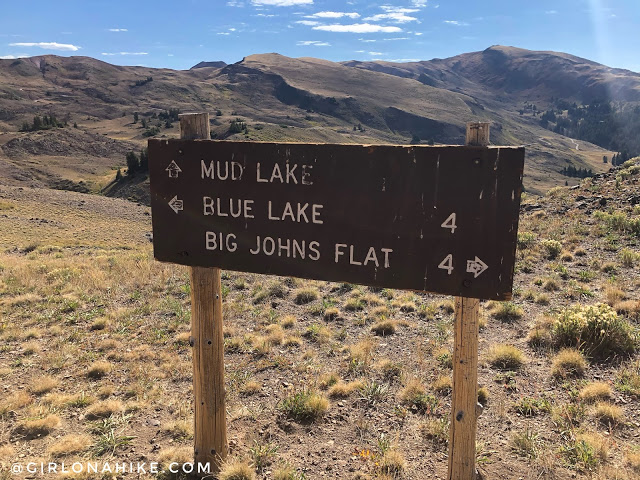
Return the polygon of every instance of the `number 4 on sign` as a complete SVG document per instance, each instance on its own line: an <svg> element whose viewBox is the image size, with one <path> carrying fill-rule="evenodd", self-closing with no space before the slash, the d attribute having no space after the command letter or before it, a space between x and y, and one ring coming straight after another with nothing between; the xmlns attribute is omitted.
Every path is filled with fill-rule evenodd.
<svg viewBox="0 0 640 480"><path fill-rule="evenodd" d="M445 270L446 270L449 275L451 274L454 268L453 267L453 263L452 254L448 254L442 261L438 266L438 268Z"/></svg>
<svg viewBox="0 0 640 480"><path fill-rule="evenodd" d="M451 230L452 235L457 227L456 222L456 213L452 213L441 225L441 227L451 229Z"/></svg>

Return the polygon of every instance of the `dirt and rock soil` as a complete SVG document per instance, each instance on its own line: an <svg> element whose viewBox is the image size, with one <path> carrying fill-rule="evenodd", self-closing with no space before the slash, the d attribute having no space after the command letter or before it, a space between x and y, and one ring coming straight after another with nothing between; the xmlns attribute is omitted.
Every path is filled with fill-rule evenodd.
<svg viewBox="0 0 640 480"><path fill-rule="evenodd" d="M189 280L186 269L152 260L149 209L129 202L70 192L0 186L0 463L0 478L15 478L6 469L14 463L33 461L165 462L188 460L193 439ZM231 456L250 463L258 479L446 478L453 318L453 300L433 295L223 271L227 413ZM522 206L513 303L482 302L479 381L484 408L478 424L477 465L484 479L574 478L631 479L640 477L640 365L638 334L640 315L640 166L632 162L623 168L581 182L576 188L558 187L544 197L526 196ZM582 341L572 346L572 362L558 358L560 348L545 327L559 321L565 308L600 303L607 304L632 340L636 353L611 353L597 358ZM599 383L600 397L583 393Z"/></svg>

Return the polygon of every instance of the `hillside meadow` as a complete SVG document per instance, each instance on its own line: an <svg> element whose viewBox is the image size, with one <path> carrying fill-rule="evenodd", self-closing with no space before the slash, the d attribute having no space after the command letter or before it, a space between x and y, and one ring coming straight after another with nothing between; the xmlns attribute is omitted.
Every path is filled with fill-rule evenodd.
<svg viewBox="0 0 640 480"><path fill-rule="evenodd" d="M11 474L11 465L22 462L159 462L163 465L190 461L193 430L190 336L190 291L187 268L153 261L149 208L131 202L71 192L23 187L0 187L0 479L25 478ZM227 413L231 455L220 479L401 479L446 477L452 360L453 300L446 297L345 284L265 276L224 271L223 276ZM478 426L477 465L484 478L499 479L640 479L640 197L640 162L633 160L607 174L584 180L576 188L558 187L543 197L525 196L521 214L513 302L482 302L480 339L479 400L485 407ZM139 478L132 476L51 473L44 478ZM166 471L157 478L182 478Z"/></svg>

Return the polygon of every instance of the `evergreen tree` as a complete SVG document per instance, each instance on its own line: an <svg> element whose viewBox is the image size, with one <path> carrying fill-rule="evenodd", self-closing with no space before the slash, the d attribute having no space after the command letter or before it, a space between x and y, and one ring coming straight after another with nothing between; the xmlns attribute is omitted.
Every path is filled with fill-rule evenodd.
<svg viewBox="0 0 640 480"><path fill-rule="evenodd" d="M137 123L139 119L139 115L138 112L134 112L133 117L133 123L135 124Z"/></svg>
<svg viewBox="0 0 640 480"><path fill-rule="evenodd" d="M140 164L140 171L144 173L148 172L149 169L148 164L148 150L147 148L143 148L140 153L139 166Z"/></svg>
<svg viewBox="0 0 640 480"><path fill-rule="evenodd" d="M134 175L140 168L140 161L138 157L135 152L131 151L126 154L127 171L128 175Z"/></svg>

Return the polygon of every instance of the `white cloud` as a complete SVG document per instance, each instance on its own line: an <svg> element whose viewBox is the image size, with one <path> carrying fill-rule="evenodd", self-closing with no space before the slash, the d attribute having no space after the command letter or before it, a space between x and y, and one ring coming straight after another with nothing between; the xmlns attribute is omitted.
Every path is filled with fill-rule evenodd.
<svg viewBox="0 0 640 480"><path fill-rule="evenodd" d="M124 28L109 28L108 31L113 32L128 32L128 29Z"/></svg>
<svg viewBox="0 0 640 480"><path fill-rule="evenodd" d="M306 18L339 18L346 17L354 19L360 17L359 13L353 12L342 12L325 11L321 12L318 12L314 14L306 16Z"/></svg>
<svg viewBox="0 0 640 480"><path fill-rule="evenodd" d="M307 26L312 26L319 25L320 23L320 22L308 20L302 20L300 21L296 21L295 23Z"/></svg>
<svg viewBox="0 0 640 480"><path fill-rule="evenodd" d="M412 0L412 4L417 7L420 8L424 8L427 4L427 0ZM434 8L436 8L440 5L438 5Z"/></svg>
<svg viewBox="0 0 640 480"><path fill-rule="evenodd" d="M466 22L463 22L455 20L445 20L444 23L447 24L457 26L468 26L470 25Z"/></svg>
<svg viewBox="0 0 640 480"><path fill-rule="evenodd" d="M226 36L231 34L228 32L218 32L217 35L224 35Z"/></svg>
<svg viewBox="0 0 640 480"><path fill-rule="evenodd" d="M119 55L124 56L137 56L148 55L148 53L146 52L121 52L109 53L103 52L102 55L105 56L115 56Z"/></svg>
<svg viewBox="0 0 640 480"><path fill-rule="evenodd" d="M378 56L385 55L384 53L380 52L373 52L371 51L367 53L372 56Z"/></svg>
<svg viewBox="0 0 640 480"><path fill-rule="evenodd" d="M271 14L267 14L259 13L254 16L258 17L262 17L269 18L274 17L277 15Z"/></svg>
<svg viewBox="0 0 640 480"><path fill-rule="evenodd" d="M6 55L4 56L0 56L0 60L5 60L15 59L19 58L13 55Z"/></svg>
<svg viewBox="0 0 640 480"><path fill-rule="evenodd" d="M554 15L558 13L556 10L547 10L546 12L545 10L545 14L550 15Z"/></svg>
<svg viewBox="0 0 640 480"><path fill-rule="evenodd" d="M423 35L423 32L414 32L414 35L419 36Z"/></svg>
<svg viewBox="0 0 640 480"><path fill-rule="evenodd" d="M386 38L382 40L385 41L394 41L403 40L407 40L410 38L408 37L393 37L391 38Z"/></svg>
<svg viewBox="0 0 640 480"><path fill-rule="evenodd" d="M252 4L256 6L268 6L285 7L292 6L313 4L313 0L251 0Z"/></svg>
<svg viewBox="0 0 640 480"><path fill-rule="evenodd" d="M393 33L402 32L401 28L393 26L385 26L362 23L363 24L339 25L336 24L332 25L322 25L313 27L314 30L326 31L344 33L375 33L379 32L388 33Z"/></svg>
<svg viewBox="0 0 640 480"><path fill-rule="evenodd" d="M359 38L358 40L362 42L368 43L372 43L378 41L375 39L369 39Z"/></svg>
<svg viewBox="0 0 640 480"><path fill-rule="evenodd" d="M331 46L331 44L327 42L317 41L298 41L297 44L299 46Z"/></svg>
<svg viewBox="0 0 640 480"><path fill-rule="evenodd" d="M421 59L409 58L404 58L400 59L390 59L386 60L387 62L400 63L415 62L419 62L420 60Z"/></svg>
<svg viewBox="0 0 640 480"><path fill-rule="evenodd" d="M414 21L418 21L419 20L415 17L408 16L403 13L391 12L392 13L379 14L369 17L365 18L364 21L375 21L388 20L395 23L406 23Z"/></svg>
<svg viewBox="0 0 640 480"><path fill-rule="evenodd" d="M400 7L392 6L388 5L384 5L380 7L381 9L387 12L402 13L406 14L409 13L414 13L419 11L419 9L404 8Z"/></svg>
<svg viewBox="0 0 640 480"><path fill-rule="evenodd" d="M26 43L22 42L20 43L10 43L9 46L30 47L37 47L48 50L69 51L78 51L81 47L70 44L64 44L53 42L41 42L37 43L29 42Z"/></svg>
<svg viewBox="0 0 640 480"><path fill-rule="evenodd" d="M236 30L236 28L229 28L230 33L231 32L235 32Z"/></svg>

